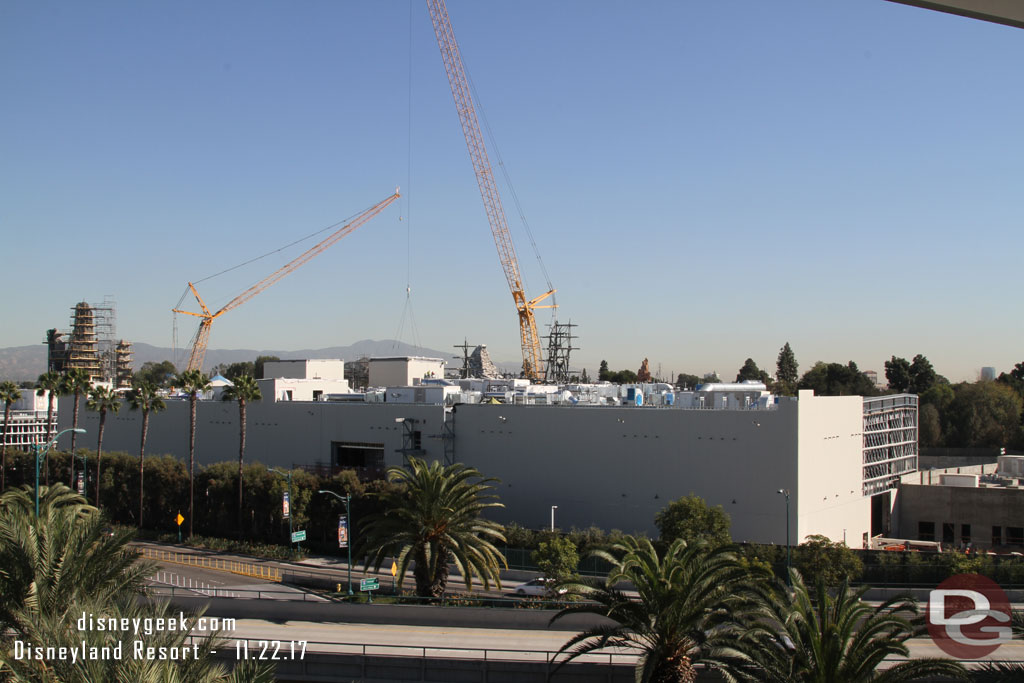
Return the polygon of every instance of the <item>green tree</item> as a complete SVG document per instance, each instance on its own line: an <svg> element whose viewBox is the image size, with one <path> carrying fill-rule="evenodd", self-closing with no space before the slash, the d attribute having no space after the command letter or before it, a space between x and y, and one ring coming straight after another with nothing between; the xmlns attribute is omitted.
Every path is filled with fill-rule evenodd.
<svg viewBox="0 0 1024 683"><path fill-rule="evenodd" d="M823 396L857 395L862 396L871 396L877 394L872 382L860 371L855 362L850 361L845 365L837 363L826 363L819 361L803 375L798 385L798 389L813 389L816 395Z"/></svg>
<svg viewBox="0 0 1024 683"><path fill-rule="evenodd" d="M62 395L73 395L72 429L77 429L79 420L80 397L87 396L92 387L92 383L88 373L83 368L72 368L65 373L63 377ZM77 432L71 431L71 452L73 455L76 451ZM73 456L71 462L71 473L69 486L74 487L75 479L75 465Z"/></svg>
<svg viewBox="0 0 1024 683"><path fill-rule="evenodd" d="M598 380L601 381L608 381L609 369L608 364L606 360L601 360L599 365Z"/></svg>
<svg viewBox="0 0 1024 683"><path fill-rule="evenodd" d="M625 370L615 371L607 373L607 378L609 382L620 384L629 384L636 383L638 379L637 373L627 369Z"/></svg>
<svg viewBox="0 0 1024 683"><path fill-rule="evenodd" d="M712 372L704 374L701 381L701 384L712 383L720 383L722 380L716 371L712 371Z"/></svg>
<svg viewBox="0 0 1024 683"><path fill-rule="evenodd" d="M712 546L724 545L730 543L730 517L720 505L710 506L700 497L692 494L671 502L656 515L655 524L659 530L660 540L665 543L671 543L680 538L691 544L705 542Z"/></svg>
<svg viewBox="0 0 1024 683"><path fill-rule="evenodd" d="M110 634L96 629L76 630L69 626L83 613L139 620L177 617L177 610L168 603L146 603L137 600L155 566L137 559L137 553L128 545L132 532L115 530L111 535L97 509L62 484L40 489L40 512L36 518L33 491L28 487L5 492L0 498L0 624L0 633L11 632L14 638L49 647L110 646ZM79 661L16 659L6 639L0 635L0 669L13 680L60 681L64 683L85 683L91 681L159 681L170 683L221 681L256 681L270 683L273 670L267 666L246 664L229 675L208 653L218 643L214 638L201 642L199 660L174 661L128 657ZM134 637L153 647L184 646L190 631L161 630L148 635L140 633Z"/></svg>
<svg viewBox="0 0 1024 683"><path fill-rule="evenodd" d="M264 366L266 362L280 361L280 357L268 355L264 356L262 355L257 357L254 363L254 370L253 375L255 379L264 379Z"/></svg>
<svg viewBox="0 0 1024 683"><path fill-rule="evenodd" d="M890 389L899 393L905 393L910 389L912 381L911 370L911 364L905 359L892 356L890 361L885 361L885 375Z"/></svg>
<svg viewBox="0 0 1024 683"><path fill-rule="evenodd" d="M188 513L189 537L193 536L194 502L194 464L197 405L199 394L210 389L209 380L198 370L187 370L178 375L175 382L189 398L189 508Z"/></svg>
<svg viewBox="0 0 1024 683"><path fill-rule="evenodd" d="M139 506L138 527L142 529L143 523L145 456L145 449L148 433L150 414L160 412L166 409L166 404L160 395L157 387L153 382L143 381L128 393L128 399L131 410L139 410L142 414L142 419L139 458Z"/></svg>
<svg viewBox="0 0 1024 683"><path fill-rule="evenodd" d="M581 597L585 602L565 608L552 618L551 624L570 615L596 614L611 620L611 624L592 627L575 635L559 649L558 655L566 655L554 670L580 656L609 646L639 652L634 680L662 683L695 681L697 663L731 671L729 660L735 656L736 630L755 609L756 585L764 576L741 566L732 550L724 545L709 551L701 545L689 545L682 539L674 541L660 557L650 541L627 536L608 551L599 551L594 554L611 563L612 568L604 584L593 581L567 585L568 595ZM639 597L634 600L614 587L621 582L631 583Z"/></svg>
<svg viewBox="0 0 1024 683"><path fill-rule="evenodd" d="M2 435L2 443L0 443L0 452L2 452L2 459L0 459L0 493L6 489L6 458L8 430L9 430L11 405L21 399L21 391L12 381L5 381L0 384L0 399L4 404L4 421Z"/></svg>
<svg viewBox="0 0 1024 683"><path fill-rule="evenodd" d="M747 630L737 640L737 652L754 670L753 679L767 683L858 683L872 681L887 683L943 677L966 680L966 672L959 663L945 659L912 659L893 664L881 672L877 669L889 657L907 659L910 653L905 641L919 634L917 605L912 599L897 596L875 607L862 600L869 586L852 590L845 581L831 591L824 582L818 582L815 590L808 590L799 571L793 570L791 591L781 586L765 597L765 610L763 618L751 622Z"/></svg>
<svg viewBox="0 0 1024 683"><path fill-rule="evenodd" d="M443 467L437 460L428 465L424 460L410 456L407 469L392 466L387 472L388 481L404 485L401 491L384 493L385 511L370 516L363 530L364 542L369 562L378 570L386 557L396 555L399 588L410 562L414 562L413 575L416 582L416 594L422 597L437 598L443 595L447 585L449 561L453 561L465 580L467 589L472 590L473 576L478 576L484 588L489 589L492 581L500 588L499 570L506 562L492 541L505 541L499 524L481 518L481 513L490 508L503 507L492 493L492 478L483 478L477 470L458 463Z"/></svg>
<svg viewBox="0 0 1024 683"><path fill-rule="evenodd" d="M793 393L799 378L797 361L788 341L780 350L777 361L777 371L776 378L777 382L787 395Z"/></svg>
<svg viewBox="0 0 1024 683"><path fill-rule="evenodd" d="M237 519L239 532L241 536L243 527L242 513L243 487L243 467L246 439L246 408L248 403L252 401L258 401L262 399L262 395L255 379L247 375L243 375L235 378L233 385L226 387L221 398L226 401L231 400L237 401L239 412L239 441L238 476L237 482L238 494Z"/></svg>
<svg viewBox="0 0 1024 683"><path fill-rule="evenodd" d="M752 358L748 358L738 372L735 382L742 382L748 380L759 381L769 385L771 381L769 374L759 368Z"/></svg>
<svg viewBox="0 0 1024 683"><path fill-rule="evenodd" d="M104 532L106 524L94 507L87 505L86 500L60 483L47 487L40 487L40 517L36 518L33 488L27 486L7 491L0 497L0 588L0 633L7 627L19 632L23 624L15 613L26 607L39 612L63 616L72 603L89 599L102 603L109 602L122 591L139 592L153 567L150 563L136 562L136 554L127 544L131 537L131 532L117 530L111 535Z"/></svg>
<svg viewBox="0 0 1024 683"><path fill-rule="evenodd" d="M921 447L937 447L942 445L943 439L941 417L939 412L935 405L931 404L924 404L920 406L919 429L919 435Z"/></svg>
<svg viewBox="0 0 1024 683"><path fill-rule="evenodd" d="M963 447L1002 447L1019 442L1021 429L1022 397L1002 382L961 383L954 390L954 398L947 411L950 434L949 445Z"/></svg>
<svg viewBox="0 0 1024 683"><path fill-rule="evenodd" d="M49 371L37 377L36 392L37 396L48 396L46 442L51 439L55 431L56 426L54 418L57 397L61 394L63 387L61 376L57 372ZM49 485L49 449L47 449L45 459L45 482Z"/></svg>
<svg viewBox="0 0 1024 683"><path fill-rule="evenodd" d="M99 413L99 422L97 438L96 477L96 507L100 507L100 494L102 451L102 446L106 419L108 412L118 413L121 405L120 399L114 391L104 386L94 386L90 391L86 406L89 410Z"/></svg>
<svg viewBox="0 0 1024 683"><path fill-rule="evenodd" d="M232 363L222 366L218 374L220 374L232 382L239 377L246 376L253 377L255 372L255 363L252 361L241 361Z"/></svg>
<svg viewBox="0 0 1024 683"><path fill-rule="evenodd" d="M531 558L545 578L549 580L548 589L549 597L553 596L558 585L576 579L579 562L579 556L576 544L568 537L553 534L551 537L540 542L537 549L531 553Z"/></svg>
<svg viewBox="0 0 1024 683"><path fill-rule="evenodd" d="M909 369L911 381L909 389L911 393L922 394L929 390L937 381L938 377L930 361L924 355L918 354L912 360Z"/></svg>
<svg viewBox="0 0 1024 683"><path fill-rule="evenodd" d="M167 360L158 363L150 361L143 364L139 371L134 374L132 380L132 384L136 385L143 382L149 382L156 385L159 388L168 388L176 376L176 369L172 361Z"/></svg>
<svg viewBox="0 0 1024 683"><path fill-rule="evenodd" d="M794 556L794 564L801 574L815 577L829 586L836 586L843 582L857 579L863 571L863 564L858 556L842 542L834 542L824 535L810 535L796 549Z"/></svg>
<svg viewBox="0 0 1024 683"><path fill-rule="evenodd" d="M687 388L693 389L694 388L701 383L701 379L695 375L683 373L679 373L676 380L676 384L680 389Z"/></svg>

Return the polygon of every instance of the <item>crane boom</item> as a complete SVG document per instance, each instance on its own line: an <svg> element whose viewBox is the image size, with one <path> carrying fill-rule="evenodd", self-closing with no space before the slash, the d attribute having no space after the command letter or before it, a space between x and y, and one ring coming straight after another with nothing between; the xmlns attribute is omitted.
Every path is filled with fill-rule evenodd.
<svg viewBox="0 0 1024 683"><path fill-rule="evenodd" d="M553 289L531 300L526 298L516 254L474 107L459 48L454 35L444 0L426 0L444 65L487 216L505 275L515 303L519 318L524 373L526 377L537 380L544 377L543 360L534 309L553 307L538 303L555 293Z"/></svg>
<svg viewBox="0 0 1024 683"><path fill-rule="evenodd" d="M191 315L200 318L200 324L193 341L187 370L201 369L205 354L213 320L244 303L291 273L374 217L401 196L397 190L394 194L371 207L318 243L288 263L250 287L230 301L215 313L211 313L191 281L187 284L200 306L201 313L176 309L171 309L176 313Z"/></svg>

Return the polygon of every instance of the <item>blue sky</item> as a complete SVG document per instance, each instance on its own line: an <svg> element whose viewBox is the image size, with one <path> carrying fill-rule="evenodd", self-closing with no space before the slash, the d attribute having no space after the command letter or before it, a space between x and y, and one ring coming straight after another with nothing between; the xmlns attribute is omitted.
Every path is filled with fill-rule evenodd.
<svg viewBox="0 0 1024 683"><path fill-rule="evenodd" d="M560 318L578 324L578 362L593 373L599 361L636 370L645 356L664 372L734 374L748 356L769 370L787 340L804 371L816 360L856 362L881 374L885 358L923 353L951 380L973 379L982 365L1007 370L1022 360L1020 300L1024 171L1024 31L876 0L852 3L797 1L480 3L451 0L448 10L470 74L558 295ZM491 238L425 5L399 2L7 2L0 5L0 209L7 288L0 347L39 343L48 327L64 327L74 302L116 298L120 337L169 347L173 308L190 280L198 280L354 215L402 186L403 200L278 285L214 322L210 348L312 348L394 337L442 350L467 338L506 362L519 357L517 320ZM198 286L210 304L220 305L300 252L294 248ZM507 189L501 190L531 297L546 286ZM417 334L400 329L409 283ZM179 320L179 345L195 325Z"/></svg>

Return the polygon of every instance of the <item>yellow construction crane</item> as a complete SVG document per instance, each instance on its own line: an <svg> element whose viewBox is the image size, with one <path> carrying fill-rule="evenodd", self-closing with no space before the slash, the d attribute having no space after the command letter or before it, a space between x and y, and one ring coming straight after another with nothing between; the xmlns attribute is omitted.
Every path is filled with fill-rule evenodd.
<svg viewBox="0 0 1024 683"><path fill-rule="evenodd" d="M187 370L201 370L213 320L247 301L274 284L374 217L401 196L396 189L394 194L373 206L294 259L237 296L215 313L211 313L191 281L187 285L196 299L202 312L200 313L176 309L172 309L174 313L180 313L200 318L199 327L193 339Z"/></svg>
<svg viewBox="0 0 1024 683"><path fill-rule="evenodd" d="M427 4L476 177L501 263L518 312L522 347L524 376L534 380L544 379L543 357L534 312L535 308L552 308L552 306L537 304L555 293L553 289L533 299L527 299L523 286L518 262L474 107L459 48L454 35L444 0L427 0Z"/></svg>

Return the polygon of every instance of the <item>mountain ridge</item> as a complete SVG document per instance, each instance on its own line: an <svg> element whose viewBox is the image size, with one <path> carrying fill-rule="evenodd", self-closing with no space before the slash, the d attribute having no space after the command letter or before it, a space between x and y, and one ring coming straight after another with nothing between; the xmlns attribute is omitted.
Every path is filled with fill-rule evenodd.
<svg viewBox="0 0 1024 683"><path fill-rule="evenodd" d="M417 346L396 340L383 340L363 339L346 346L334 346L315 349L284 350L264 349L208 349L204 361L204 370L208 370L217 365L252 360L261 355L277 356L282 359L339 358L348 361L355 360L363 356L401 356L410 355L440 358L452 365L461 365L458 349L446 351ZM46 371L46 344L31 345L0 348L0 378L17 382L33 381ZM137 371L144 363L174 360L173 349L139 342L133 344L133 368ZM498 363L499 367L511 366L513 370L518 367L518 363ZM185 350L179 348L178 353L184 363Z"/></svg>

